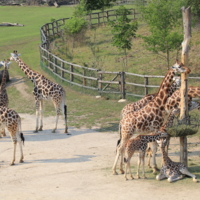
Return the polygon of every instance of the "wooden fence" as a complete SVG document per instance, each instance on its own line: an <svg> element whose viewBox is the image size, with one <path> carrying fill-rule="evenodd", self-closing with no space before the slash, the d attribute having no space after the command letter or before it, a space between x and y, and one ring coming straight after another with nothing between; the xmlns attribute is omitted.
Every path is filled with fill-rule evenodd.
<svg viewBox="0 0 200 200"><path fill-rule="evenodd" d="M129 96L142 97L150 92L151 93L156 92L158 89L162 80L158 81L154 81L155 84L148 84L154 80L159 78L163 80L164 76L147 75L142 75L133 73L125 72L113 72L103 71L100 69L96 69L78 65L69 62L62 59L58 57L53 54L48 50L50 42L52 38L58 35L62 32L62 28L68 18L64 18L55 21L51 23L44 24L41 28L41 41L40 50L41 66L46 69L50 71L57 77L64 82L72 84L82 88L86 88L95 91L99 95L106 94L117 94L121 98L125 99ZM94 17L92 17L96 14L99 18L97 18L98 23L93 24L99 24L103 22L99 19L101 12L99 14L95 13L93 15L89 15L88 18L92 25ZM104 16L105 14L107 21L112 15L109 13L114 10L105 11ZM200 81L200 77L188 77L191 79L198 81ZM133 10L133 19L136 19L136 14Z"/></svg>

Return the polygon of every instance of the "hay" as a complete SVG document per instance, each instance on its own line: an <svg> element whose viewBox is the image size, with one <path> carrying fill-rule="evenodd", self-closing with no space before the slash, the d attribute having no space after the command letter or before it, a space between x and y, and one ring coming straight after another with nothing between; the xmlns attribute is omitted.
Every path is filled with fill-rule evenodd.
<svg viewBox="0 0 200 200"><path fill-rule="evenodd" d="M182 121L177 118L174 119L173 126L168 128L167 127L167 132L170 136L171 137L181 137L189 135L193 135L197 133L200 125L198 118L195 116L189 116L187 119L187 120Z"/></svg>

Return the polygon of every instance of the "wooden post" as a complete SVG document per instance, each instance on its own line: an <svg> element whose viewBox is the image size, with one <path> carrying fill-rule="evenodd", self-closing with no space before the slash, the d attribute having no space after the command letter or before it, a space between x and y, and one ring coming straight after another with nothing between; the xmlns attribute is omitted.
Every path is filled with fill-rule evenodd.
<svg viewBox="0 0 200 200"><path fill-rule="evenodd" d="M72 73L70 73L70 81L73 82L73 79L74 77ZM70 72L71 72L75 71L72 69L74 69L72 64L71 66L70 64Z"/></svg>
<svg viewBox="0 0 200 200"><path fill-rule="evenodd" d="M98 81L98 89L101 94L100 90L101 92L102 89L102 83ZM98 80L102 80L102 74L99 73L98 76Z"/></svg>
<svg viewBox="0 0 200 200"><path fill-rule="evenodd" d="M87 86L86 85L87 81L86 83L86 78L83 77L83 86ZM84 67L83 70L83 76L87 75L86 74Z"/></svg>
<svg viewBox="0 0 200 200"><path fill-rule="evenodd" d="M61 77L64 78L64 72L65 71L61 70ZM64 69L64 64L61 60L61 68ZM63 82L63 79L60 80Z"/></svg>
<svg viewBox="0 0 200 200"><path fill-rule="evenodd" d="M144 77L145 79L144 78L145 90L145 95L149 94L148 93L148 86L147 88L148 82L148 77Z"/></svg>
<svg viewBox="0 0 200 200"><path fill-rule="evenodd" d="M181 60L184 65L188 67L189 49L189 44L191 36L191 11L190 7L187 8L183 7L181 8L182 12L183 19L184 35L184 40L182 43L182 55ZM181 105L180 116L180 120L182 120L186 123L187 123L188 111L188 84L187 82L188 78L188 74L184 73L182 73L181 76L181 86L180 91L181 99L180 103ZM180 162L184 163L187 167L188 163L187 154L187 136L182 136L184 137L180 137Z"/></svg>
<svg viewBox="0 0 200 200"><path fill-rule="evenodd" d="M123 99L127 98L125 96L125 72L121 72L121 87L122 99Z"/></svg>

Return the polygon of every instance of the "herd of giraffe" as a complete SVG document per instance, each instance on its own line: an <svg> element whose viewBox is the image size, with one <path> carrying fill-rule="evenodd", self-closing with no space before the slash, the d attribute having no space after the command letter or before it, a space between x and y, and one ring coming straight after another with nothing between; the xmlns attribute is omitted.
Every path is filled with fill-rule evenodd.
<svg viewBox="0 0 200 200"><path fill-rule="evenodd" d="M68 133L67 118L67 114L66 95L65 91L62 86L49 80L41 74L35 71L30 68L18 57L21 55L16 52L18 51L14 51L8 60L0 61L0 65L4 66L4 70L0 90L0 134L5 137L5 129L6 127L12 139L14 146L13 158L10 165L13 165L15 161L16 148L17 142L19 143L21 155L20 162L23 162L23 157L22 142L24 142L24 137L21 131L21 119L18 113L11 109L7 107L9 102L8 97L6 90L6 74L10 64L12 60L16 61L21 69L33 83L34 87L33 90L33 94L35 98L36 114L36 127L34 132L43 131L43 100L52 100L56 111L56 115L55 126L52 131L54 133L57 128L58 118L62 111L64 116L64 120L65 126L64 133Z"/></svg>
<svg viewBox="0 0 200 200"><path fill-rule="evenodd" d="M123 166L125 162L125 177L127 180L127 170L128 168L132 179L133 177L130 168L130 160L135 151L139 153L139 158L137 175L139 179L139 171L140 163L143 162L143 175L145 179L144 164L144 159L147 147L151 142L153 170L158 171L155 156L157 149L157 143L160 145L163 156L163 165L160 174L156 177L158 181L167 177L169 182L171 182L183 178L185 174L191 176L195 182L197 181L196 177L188 172L187 168L182 164L175 164L171 161L163 147L166 146L166 139L168 136L166 128L172 125L175 114L179 113L180 107L180 92L178 88L180 85L180 78L174 78L175 73L190 73L190 69L185 66L181 63L176 62L168 72L160 85L159 91L155 94L147 95L139 101L126 105L123 109L121 113L122 118L119 125L120 139L117 146L117 152L114 164L112 169L114 174L117 174L116 168L119 157L121 155L120 168L121 173L124 173ZM66 93L62 86L49 80L41 74L33 70L29 67L18 57L21 55L14 51L8 60L1 61L0 64L4 66L4 70L0 90L0 134L5 137L5 129L6 127L12 139L14 146L13 158L11 162L11 166L15 163L16 144L19 143L21 155L20 162L23 162L24 156L23 157L22 143L25 139L21 130L21 118L16 112L8 107L9 100L6 90L6 73L12 60L16 61L21 69L32 82L34 86L33 93L35 98L36 112L36 127L34 132L43 131L43 100L52 100L56 111L56 115L55 126L52 131L54 133L57 128L58 118L61 113L63 114L65 126L64 132L68 134L67 117ZM195 97L200 97L200 87L188 87L188 100L189 111L195 108L200 109L200 104L191 99ZM135 135L139 133L143 133L135 138L131 138ZM164 120L168 114L168 118L164 125ZM176 165L175 169L171 168Z"/></svg>
<svg viewBox="0 0 200 200"><path fill-rule="evenodd" d="M154 171L157 171L155 156L157 149L157 143L154 141L161 139L164 133L166 133L166 127L170 125L174 115L180 111L180 92L177 88L177 81L172 82L172 81L176 72L190 74L190 69L185 66L177 61L168 72L163 80L157 93L145 96L144 98L137 102L132 103L125 106L122 111L122 118L120 122L119 127L120 138L117 143L117 151L116 156L112 170L113 170L113 174L117 174L116 168L119 157L121 154L120 169L121 173L124 174L123 166L123 162L125 162L126 169L125 172L125 178L127 179L126 172L127 174L127 168L129 168L130 175L132 176L130 169L130 160L134 152L139 152L138 168L137 175L139 178L139 169L141 161L143 162L143 175L145 178L144 171L144 158L147 147L147 143L152 142L152 149L153 167ZM158 176L164 178L168 178L168 181L171 182L178 180L184 177L184 172L187 176L191 174L186 170L182 170L181 177L179 168L177 168L176 174L171 168L170 162L164 162L163 167L167 169L165 172L165 176ZM195 108L200 109L200 104L197 102L191 100L195 97L200 97L200 87L189 87L188 92L188 100L189 111ZM140 135L132 139L133 135L134 135L139 133L144 134L152 133L144 136ZM168 122L164 126L163 123L167 114L168 116ZM192 175L194 181L197 182L196 176ZM124 159L124 153L128 155ZM167 157L162 150L163 156ZM161 178L156 179L160 180Z"/></svg>

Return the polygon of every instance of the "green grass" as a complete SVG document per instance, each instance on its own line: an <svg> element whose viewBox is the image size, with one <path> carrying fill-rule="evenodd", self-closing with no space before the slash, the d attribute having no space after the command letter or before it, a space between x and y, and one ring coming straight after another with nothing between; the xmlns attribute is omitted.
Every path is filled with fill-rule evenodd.
<svg viewBox="0 0 200 200"><path fill-rule="evenodd" d="M73 11L73 7L63 6L59 8L49 7L36 7L38 6L24 7L0 6L0 18L2 22L7 22L24 24L24 27L0 27L0 60L8 58L13 50L17 50L21 54L21 59L33 69L43 74L53 81L57 82L58 81L41 69L40 64L39 50L40 40L40 27L46 23L50 22L52 18L57 19L70 17ZM96 99L94 94L89 95L83 94L84 89L80 87L78 92L74 90L75 86L63 85L66 91L67 98L69 126L84 127L88 127L88 128L97 126L100 127L100 131L117 131L120 118L120 111L129 101L125 103L118 103L117 100L105 100L110 98L109 97L98 99ZM34 114L35 112L34 98L32 94L32 90L33 86L29 79L25 78L26 92L30 94L30 98L24 98L18 90L13 86L8 87L7 89L10 102L9 107L14 109L20 113L29 113ZM160 61L156 61L155 56L152 63L148 63L148 59L140 58L141 54L138 54L132 58L134 63L131 65L130 70L132 71L140 66L138 73L155 72L160 75L160 72L152 69L156 68L159 69L159 65ZM14 61L10 67L9 73L12 78L17 76L26 77L24 74ZM45 109L44 116L55 115L53 104L51 102L45 101ZM84 62L88 63L91 62L91 55L86 54L84 53L85 47L81 47L78 53L83 52ZM111 60L109 64L103 65L105 70L118 70L116 63L112 64ZM115 58L120 58L120 52L113 48L113 52L109 53ZM104 48L99 52L103 55L103 50L108 54L108 50L106 42L100 42ZM109 28L105 27L100 31L101 35ZM103 63L108 60L107 56L103 59ZM200 44L197 42L193 45L199 47ZM145 32L145 28L141 26L141 31ZM140 44L138 40L137 48L143 48L138 45ZM197 35L192 37L197 41ZM141 70L143 66L145 68L145 72ZM86 50L91 53L91 50ZM150 55L146 53L147 57Z"/></svg>
<svg viewBox="0 0 200 200"><path fill-rule="evenodd" d="M39 46L40 44L40 27L46 23L50 22L52 18L57 19L70 17L73 11L73 7L63 6L59 8L49 7L36 7L38 6L24 7L0 6L0 16L1 22L7 22L24 24L24 27L0 27L0 60L8 58L13 50L17 50L21 55L21 59L33 69L43 74L53 81L56 81L40 68ZM64 86L67 94L67 98L69 126L84 127L90 127L99 126L101 131L107 130L116 131L120 117L120 111L126 103L122 103L120 104L115 100L96 99L95 96L90 96L80 93L73 90L73 87L68 86ZM27 113L34 114L35 112L34 98L32 94L33 86L29 79L25 78L27 87L26 91L30 94L30 98L26 99L21 94L14 86L9 86L7 90L10 102L9 107L14 109L19 113ZM26 76L13 60L9 72L11 77L21 76L22 77L26 77ZM44 102L45 108L44 116L55 115L53 104L50 102L46 101ZM12 77L11 82L12 84Z"/></svg>

